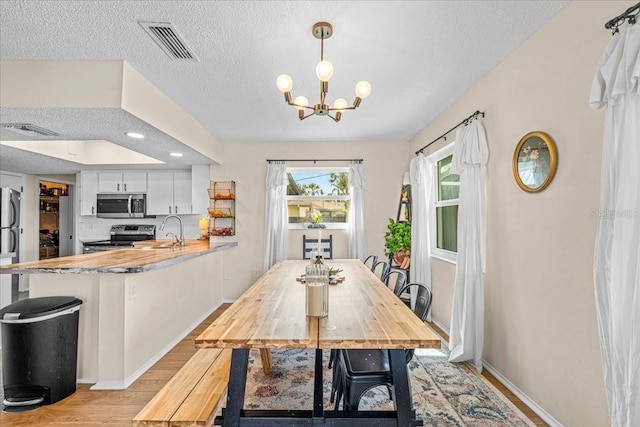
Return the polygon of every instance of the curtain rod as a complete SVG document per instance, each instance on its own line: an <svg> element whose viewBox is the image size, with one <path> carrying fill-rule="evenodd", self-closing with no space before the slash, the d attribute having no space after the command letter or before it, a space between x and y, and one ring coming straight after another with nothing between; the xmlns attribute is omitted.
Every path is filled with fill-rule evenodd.
<svg viewBox="0 0 640 427"><path fill-rule="evenodd" d="M267 163L278 162L312 162L316 163L317 162L335 162L339 161L344 162L355 162L362 163L364 159L267 159Z"/></svg>
<svg viewBox="0 0 640 427"><path fill-rule="evenodd" d="M635 24L637 20L637 17L640 12L640 2L635 5L631 7L621 14L605 23L605 28L612 30L613 35L618 32L618 28L624 21L628 19L630 24Z"/></svg>
<svg viewBox="0 0 640 427"><path fill-rule="evenodd" d="M446 136L454 130L464 124L464 125L468 124L471 120L475 118L479 115L485 116L485 113L478 110L472 114L468 117L455 126L450 129L442 135L432 141L414 153L417 155L430 146L441 139L444 139L446 142Z"/></svg>

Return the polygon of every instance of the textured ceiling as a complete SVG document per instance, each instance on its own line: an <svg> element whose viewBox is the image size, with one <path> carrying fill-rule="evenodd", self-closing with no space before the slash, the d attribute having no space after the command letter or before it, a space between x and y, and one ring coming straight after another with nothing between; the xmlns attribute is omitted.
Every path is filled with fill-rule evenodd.
<svg viewBox="0 0 640 427"><path fill-rule="evenodd" d="M19 1L1 0L0 57L4 60L125 60L223 142L248 141L407 141L556 14L567 2L561 1L192 1ZM319 84L314 71L320 55L320 42L311 35L311 26L318 21L329 21L334 27L334 35L325 42L325 58L333 63L335 71L329 87L328 101L341 97L352 103L356 81L368 80L373 87L371 96L363 101L359 110L345 112L339 124L325 117L312 117L300 122L294 108L286 105L275 85L276 76L284 72L294 79L293 96L305 95L312 104L318 102ZM139 26L138 21L172 22L199 58L199 62L170 60ZM95 134L97 138L122 143L90 114L81 124L78 135ZM28 120L28 111L2 112L3 123L10 116L45 127L37 121L43 116L34 112L34 120ZM47 117L63 122L79 118L57 111ZM166 136L165 143L172 146L180 143Z"/></svg>

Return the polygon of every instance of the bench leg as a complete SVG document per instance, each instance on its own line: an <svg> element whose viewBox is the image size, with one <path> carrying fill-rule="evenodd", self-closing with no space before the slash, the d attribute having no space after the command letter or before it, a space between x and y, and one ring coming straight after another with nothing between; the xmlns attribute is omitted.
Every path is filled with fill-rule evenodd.
<svg viewBox="0 0 640 427"><path fill-rule="evenodd" d="M394 405L397 412L397 418L398 426L407 426L414 425L414 413L412 409L412 398L405 352L403 349L391 349L389 352L389 359L393 382L392 392Z"/></svg>
<svg viewBox="0 0 640 427"><path fill-rule="evenodd" d="M270 372L272 367L272 360L271 353L270 349L266 348L260 348L260 353L262 364L263 373L267 376Z"/></svg>
<svg viewBox="0 0 640 427"><path fill-rule="evenodd" d="M249 349L233 349L231 362L227 400L226 407L224 414L224 426L231 426L235 427L240 425L240 416L243 409L246 384L247 371L249 355Z"/></svg>

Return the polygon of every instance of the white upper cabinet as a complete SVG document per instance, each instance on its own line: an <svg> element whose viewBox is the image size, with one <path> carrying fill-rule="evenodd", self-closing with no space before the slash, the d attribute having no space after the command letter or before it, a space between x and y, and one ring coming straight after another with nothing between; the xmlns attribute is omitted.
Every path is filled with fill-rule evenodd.
<svg viewBox="0 0 640 427"><path fill-rule="evenodd" d="M96 215L96 204L97 200L96 196L98 192L98 172L88 172L84 171L80 173L80 215L85 216Z"/></svg>
<svg viewBox="0 0 640 427"><path fill-rule="evenodd" d="M147 172L100 172L98 175L98 192L103 193L147 193Z"/></svg>
<svg viewBox="0 0 640 427"><path fill-rule="evenodd" d="M148 172L148 179L147 204L147 214L152 215L183 214L192 214L192 197L191 172L187 171L176 171L174 172Z"/></svg>
<svg viewBox="0 0 640 427"><path fill-rule="evenodd" d="M175 209L173 213L178 214L188 214L192 213L192 183L191 172L174 172L174 179L173 183L174 195L174 203Z"/></svg>
<svg viewBox="0 0 640 427"><path fill-rule="evenodd" d="M192 172L191 180L192 184L192 198L191 202L192 208L192 213L208 216L208 210L210 202L209 197L208 189L210 185L210 165L206 164L202 165L192 165Z"/></svg>

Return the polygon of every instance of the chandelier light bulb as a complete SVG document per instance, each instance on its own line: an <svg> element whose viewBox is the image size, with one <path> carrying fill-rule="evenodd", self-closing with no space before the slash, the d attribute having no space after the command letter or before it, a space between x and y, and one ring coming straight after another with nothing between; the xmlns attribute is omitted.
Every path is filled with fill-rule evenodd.
<svg viewBox="0 0 640 427"><path fill-rule="evenodd" d="M361 81L356 84L355 92L357 97L364 99L368 97L370 95L371 91L371 84L366 81Z"/></svg>
<svg viewBox="0 0 640 427"><path fill-rule="evenodd" d="M297 109L300 111L304 110L304 107L302 106L308 106L308 101L306 97L302 96L297 96L294 101L295 107Z"/></svg>
<svg viewBox="0 0 640 427"><path fill-rule="evenodd" d="M324 82L328 82L332 77L334 72L333 65L328 61L322 61L317 64L316 69L316 74L319 79Z"/></svg>
<svg viewBox="0 0 640 427"><path fill-rule="evenodd" d="M280 91L284 93L289 92L291 91L293 84L292 78L289 75L285 74L281 74L277 79L277 86Z"/></svg>
<svg viewBox="0 0 640 427"><path fill-rule="evenodd" d="M340 110L346 109L348 105L346 100L342 98L339 98L334 101L333 109Z"/></svg>
<svg viewBox="0 0 640 427"><path fill-rule="evenodd" d="M310 104L308 99L304 96L298 96L292 101L293 96L291 92L293 85L293 81L290 75L284 74L279 75L276 80L276 84L279 90L283 93L286 104L292 106L298 110L298 116L299 120L303 120L314 115L319 116L327 116L335 122L339 122L344 111L357 109L360 105L363 99L368 97L371 92L371 85L366 81L359 81L355 88L356 96L351 105L343 98L335 99L331 108L327 99L329 81L332 77L334 72L334 68L331 62L324 60L324 42L332 36L333 32L333 26L327 22L316 22L312 28L312 33L315 38L320 40L320 62L317 63L316 70L316 74L320 81L320 96L318 101Z"/></svg>

